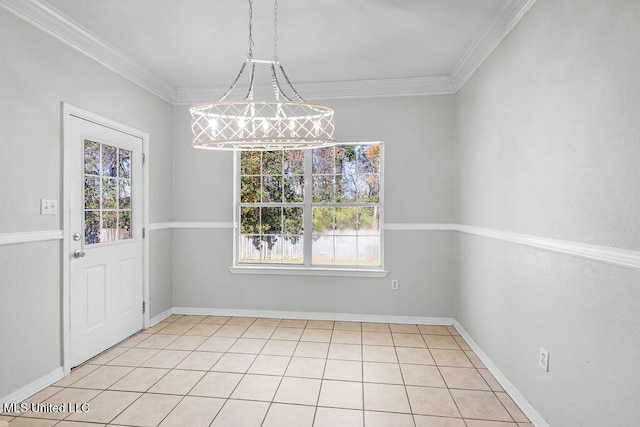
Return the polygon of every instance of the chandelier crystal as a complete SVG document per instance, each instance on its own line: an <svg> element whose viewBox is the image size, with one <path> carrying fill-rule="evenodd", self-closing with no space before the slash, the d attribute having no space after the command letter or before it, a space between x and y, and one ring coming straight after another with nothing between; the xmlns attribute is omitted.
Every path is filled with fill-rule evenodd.
<svg viewBox="0 0 640 427"><path fill-rule="evenodd" d="M259 60L253 58L252 19L253 11L253 2L249 0L249 49L247 58L229 89L217 101L192 106L190 110L192 118L193 147L203 149L226 150L261 150L313 148L335 144L334 135L333 110L325 106L306 102L293 86L278 58L277 47L277 18L278 2L274 1L274 60ZM256 67L266 67L270 68L273 99L254 100ZM226 100L233 93L247 68L250 68L248 91L245 97L239 100ZM285 82L285 91L281 85L281 81Z"/></svg>

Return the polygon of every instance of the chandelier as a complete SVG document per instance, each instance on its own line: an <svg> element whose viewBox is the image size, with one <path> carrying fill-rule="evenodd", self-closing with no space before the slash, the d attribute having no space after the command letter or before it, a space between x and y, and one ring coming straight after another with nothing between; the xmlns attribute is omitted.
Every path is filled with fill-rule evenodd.
<svg viewBox="0 0 640 427"><path fill-rule="evenodd" d="M249 46L247 58L229 89L216 101L190 107L192 119L193 147L203 149L226 150L254 150L299 149L311 148L335 144L334 134L333 110L325 106L306 102L295 89L278 58L277 44L278 2L274 0L274 53L273 60L261 60L253 58L252 18L253 14L253 0L249 0ZM270 73L274 99L254 99L256 67L267 67ZM226 100L233 92L247 69L249 69L248 89L244 98L237 100Z"/></svg>

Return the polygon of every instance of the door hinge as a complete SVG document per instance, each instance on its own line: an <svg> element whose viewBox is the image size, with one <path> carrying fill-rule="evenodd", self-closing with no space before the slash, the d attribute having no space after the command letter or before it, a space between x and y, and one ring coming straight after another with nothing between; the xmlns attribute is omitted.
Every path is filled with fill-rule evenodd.
<svg viewBox="0 0 640 427"><path fill-rule="evenodd" d="M146 154L144 153L142 153L142 160L143 166L146 162Z"/></svg>
<svg viewBox="0 0 640 427"><path fill-rule="evenodd" d="M146 228L143 227L142 230L142 237L145 238L146 236Z"/></svg>
<svg viewBox="0 0 640 427"><path fill-rule="evenodd" d="M144 314L146 311L146 303L144 300L142 303L142 313Z"/></svg>

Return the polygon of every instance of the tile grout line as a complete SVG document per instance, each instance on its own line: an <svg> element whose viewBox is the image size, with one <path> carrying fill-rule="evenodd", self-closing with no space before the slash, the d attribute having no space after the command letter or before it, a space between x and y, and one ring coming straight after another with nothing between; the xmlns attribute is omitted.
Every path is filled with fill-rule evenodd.
<svg viewBox="0 0 640 427"><path fill-rule="evenodd" d="M199 380L184 394L180 400L165 416L158 424L159 426L173 411L178 405L188 397L190 392L198 385L207 374L207 373L212 371L209 370L203 372L205 372ZM187 357L192 354L209 338L213 336L213 334L207 337L206 337L204 341L197 346L196 349L190 351L189 355L185 356L176 366L180 365ZM184 332L181 336L186 336L185 334L192 329L197 325L204 324L202 323L206 318L205 316L201 321L197 323L191 328ZM224 405L224 402L214 417L214 420ZM216 329L213 333L220 329L226 322L225 322ZM167 372L162 378L166 377L169 372ZM161 381L159 380L154 383L154 385ZM169 370L171 371L175 369L175 367ZM149 390L154 386L150 386L148 390ZM211 368L216 364L214 363ZM197 396L191 396L194 397L199 397Z"/></svg>
<svg viewBox="0 0 640 427"><path fill-rule="evenodd" d="M394 344L394 352L395 352L398 365L400 372L401 378L403 383L402 385L405 392L405 395L407 399L407 404L408 402L411 417L415 427L416 421L414 412L412 407L411 402L408 391L406 381L404 377L404 373L402 369L400 359L395 341L393 337L393 333L394 332L390 331L392 337L392 341ZM426 342L425 345L426 348Z"/></svg>
<svg viewBox="0 0 640 427"><path fill-rule="evenodd" d="M229 394L227 398L224 399L224 402L216 415L212 420L210 425L212 425L220 414L235 391L244 378L247 372L255 361L255 357L254 359L242 376L238 382L234 387ZM235 344L239 341L240 337L236 337L235 341L223 352L223 356L213 365L211 369L213 369L218 362L224 357ZM231 326L239 326L241 325L232 324L228 323L235 317L230 317L230 319L217 330L219 331L224 326L228 325ZM246 328L243 332L244 334L257 319L254 319ZM208 371L211 372L211 370Z"/></svg>
<svg viewBox="0 0 640 427"><path fill-rule="evenodd" d="M103 356L116 348L124 349L121 353L117 354L111 358L106 359L95 369L87 373L65 386L50 386L61 389L46 398L45 402L66 389L89 390L95 390L99 393L89 400L89 402L93 401L100 396L104 395L106 391L123 392L129 392L129 390L118 390L109 388L140 368L145 368L141 365L164 350L184 351L179 348L167 349L173 343L183 337L190 336L202 336L200 335L185 335L190 330L204 322L210 316L205 316L196 323L186 322L178 322L181 316L166 322L169 324L148 335L161 334L162 330L172 324L191 324L192 326L162 347L156 348L136 347L151 337L143 339L132 347L125 347L121 345L122 343L116 345L95 356L94 359ZM205 323L209 325L216 325L217 329L210 335L203 336L204 340L194 348L186 351L187 354L171 368L167 368L165 373L143 391L142 391L138 397L117 414L111 421L112 422L116 419L124 412L141 399L144 394L178 396L182 396L172 407L163 418L160 422L163 422L186 398L189 394L202 380L209 373L218 371L211 371L224 355L231 354L246 354L230 352L231 348L239 342L252 326L256 326L259 318L255 318L252 322L246 325L241 325L246 327L240 336L236 337L227 337L236 339L222 352L222 356L207 370L203 371L200 369L184 369L188 371L204 372L201 378L184 394L160 393L154 393L149 391L160 382L168 376L171 371L177 371L182 370L176 368L188 357L198 351L198 348L211 338L225 325L230 325L241 326L234 323L230 323L235 317L229 317L223 324L213 323ZM133 368L129 372L120 377L107 387L102 389L82 388L72 386L103 367L120 367ZM273 338L279 328L285 328L288 326L280 326L283 319L280 319L279 323L275 325L273 330L266 339L264 343L256 354L252 353L247 353L255 356L248 368L243 373L241 378L229 395L224 401L212 421L212 424L226 404L229 400L256 401L249 399L233 399L231 397L257 360L260 355L269 356L278 356L278 354L270 355L263 354L263 352L270 341L279 341ZM481 376L484 385L488 387L489 391L500 403L502 408L505 410L512 422L516 422L514 417L508 409L505 404L498 396L498 392L492 388L488 381L479 371L479 367L471 361L468 354L460 343L450 329L447 328L448 336L453 337L457 348L455 351L461 351L471 363L473 370L476 374ZM113 364L113 365L108 364L132 349L139 349L156 350L154 353L140 362L135 366L129 366ZM283 373L280 375L280 379L273 396L262 419L261 424L264 424L271 408L275 402L275 397L293 360L295 353L302 342L302 338L306 330L316 328L308 328L308 321L304 326L297 340L280 340L283 341L295 341L296 344L292 354L285 356L289 358ZM336 329L335 322L332 322L332 327L326 351L323 358L324 364L322 375L320 379L320 387L316 401L313 420L315 422L317 415L319 401L322 390L322 386L325 380L330 351L333 344L339 344L333 342L333 336ZM399 369L411 415L414 423L416 423L415 416L420 414L414 414L408 394L407 386L404 373L401 368L402 366L398 352L398 347L404 348L406 346L397 346L392 331L388 332L391 334L396 362L387 362L390 364L397 364ZM358 322L360 325L360 357L362 381L362 411L363 423L365 422L364 415L366 411L364 391L365 379L364 330L362 326L362 322ZM428 353L433 360L436 368L442 379L449 394L457 408L459 415L463 418L456 418L462 420L467 424L461 413L457 403L451 393L451 389L442 374L441 367L435 360L432 351L433 349L427 345L424 338L424 334L421 330L418 334L423 342ZM400 412L371 409L372 412L391 413L404 414ZM145 331L141 331L122 341L124 342L131 339L137 335L145 334ZM70 414L61 419L57 420L57 424L68 419L72 415ZM371 344L372 347L387 347L383 344ZM91 359L78 367L91 365ZM350 360L347 355L345 359L338 357L334 360ZM491 420L488 418L473 418L480 420ZM459 390L473 390L475 389L459 388ZM205 350L201 350L201 352L216 353ZM259 375L274 376L270 374L254 374ZM372 384L388 384L382 383L372 382ZM508 393L504 392L507 397L511 398ZM350 380L336 380L342 381L353 382ZM308 341L320 343L323 341ZM288 402L287 405L297 405ZM248 339L259 339L257 338L245 338ZM396 333L403 333L401 330ZM302 404L302 406L311 406L307 405ZM334 408L337 409L346 409L344 408ZM25 418L31 418L26 415ZM347 331L352 329L344 329ZM516 403L516 408L519 408ZM289 326L295 328L295 326Z"/></svg>
<svg viewBox="0 0 640 427"><path fill-rule="evenodd" d="M285 367L285 372L280 376L280 380L276 389L272 397L262 418L260 425L261 427L265 421L271 407L273 403L273 399L274 399L278 389L284 377L284 373L287 371ZM270 334L265 343L260 349L260 351L252 363L247 370L247 374L251 367L256 361L266 345L273 335L277 329L278 325L282 322L282 318L275 327L272 333ZM246 372L245 374L236 387L239 386L242 381L246 376ZM254 323L260 319L256 319ZM288 368L288 365L290 362L286 364ZM247 331L251 328L249 327Z"/></svg>
<svg viewBox="0 0 640 427"><path fill-rule="evenodd" d="M440 370L440 366L433 355L429 347L429 351L431 354L437 369L442 378L442 379L445 384L447 392L454 404L458 413L466 426L469 426L465 419L460 408L458 403L455 399L448 384L445 379ZM451 337L455 340L449 328L446 328L449 333L448 337L449 336ZM457 347L460 347L458 343L456 342Z"/></svg>
<svg viewBox="0 0 640 427"><path fill-rule="evenodd" d="M328 345L327 352L324 362L323 371L320 380L320 386L318 391L318 395L316 401L313 420L311 425L314 425L316 421L318 413L319 406L319 402L322 391L324 384L324 379L326 372L328 359L328 355L333 338L333 334L335 326L335 321L332 321L332 327L330 331L329 341Z"/></svg>
<svg viewBox="0 0 640 427"><path fill-rule="evenodd" d="M106 424L108 425L112 423L121 415L139 400L147 393L149 393L149 390L169 374L173 369L173 368L167 370L167 372L144 391L140 393L140 396L132 402L125 408L113 418ZM174 405L164 418L157 424L159 425L178 405L182 401L186 395L175 405ZM145 362L155 355L164 348L164 347L150 357L141 363ZM141 367L140 364L133 369L130 373L137 369ZM114 385L128 374L114 382L112 385ZM175 338L172 342L178 339L179 337L184 335L184 333ZM142 344L146 339L141 342ZM170 343L165 346L166 348ZM132 348L137 348L136 346ZM107 366L106 364L102 366ZM101 396L100 395L95 397ZM188 330L193 328L193 327Z"/></svg>
<svg viewBox="0 0 640 427"><path fill-rule="evenodd" d="M186 392L172 409L172 410L167 413L157 425L161 425L173 412L189 395L189 394L200 382L206 375L206 372L197 382L193 384L191 388ZM149 390L158 383L161 379L166 377L169 373L175 369L175 367L168 372L160 379L153 384L148 390ZM180 365L183 361L196 351L195 349L190 351L190 353L177 364L176 367ZM187 332L195 327L194 325L193 327L183 333L180 337L184 337ZM204 321L205 317L198 323L195 325L200 325ZM218 411L218 413L222 409L222 405ZM196 349L200 346L198 345Z"/></svg>

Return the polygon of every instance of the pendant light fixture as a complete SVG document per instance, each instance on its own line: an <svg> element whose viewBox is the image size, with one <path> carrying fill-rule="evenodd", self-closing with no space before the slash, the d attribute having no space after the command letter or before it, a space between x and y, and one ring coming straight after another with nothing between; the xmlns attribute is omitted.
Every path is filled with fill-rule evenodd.
<svg viewBox="0 0 640 427"><path fill-rule="evenodd" d="M216 101L190 107L192 119L193 147L205 149L224 150L264 150L313 148L335 144L334 134L333 110L325 106L306 102L293 86L278 58L277 42L278 2L274 0L274 53L273 60L261 60L253 58L253 37L252 32L253 0L249 0L249 45L247 58L229 89ZM254 100L256 67L266 67L270 68L273 99ZM248 68L249 72L248 90L244 98L237 100L227 100Z"/></svg>

